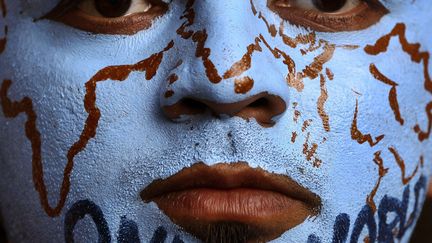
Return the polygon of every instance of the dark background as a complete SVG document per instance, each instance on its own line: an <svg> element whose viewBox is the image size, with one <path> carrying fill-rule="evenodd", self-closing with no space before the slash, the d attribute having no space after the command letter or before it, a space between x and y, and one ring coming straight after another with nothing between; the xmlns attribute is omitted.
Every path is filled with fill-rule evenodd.
<svg viewBox="0 0 432 243"><path fill-rule="evenodd" d="M429 198L425 203L425 205L423 209L422 214L416 226L415 230L413 234L410 242L413 243L431 243L432 241L432 198Z"/></svg>

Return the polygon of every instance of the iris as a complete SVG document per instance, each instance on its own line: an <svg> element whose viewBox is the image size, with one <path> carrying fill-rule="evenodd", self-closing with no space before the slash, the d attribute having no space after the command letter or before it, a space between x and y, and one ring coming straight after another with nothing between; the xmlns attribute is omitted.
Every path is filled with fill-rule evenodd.
<svg viewBox="0 0 432 243"><path fill-rule="evenodd" d="M126 14L129 9L131 5L132 0L95 0L95 6L99 13L105 17L113 18L117 17L120 17Z"/></svg>
<svg viewBox="0 0 432 243"><path fill-rule="evenodd" d="M347 2L347 0L313 0L313 5L314 3L315 7L321 11L331 13L331 12L335 12L342 9L345 5Z"/></svg>

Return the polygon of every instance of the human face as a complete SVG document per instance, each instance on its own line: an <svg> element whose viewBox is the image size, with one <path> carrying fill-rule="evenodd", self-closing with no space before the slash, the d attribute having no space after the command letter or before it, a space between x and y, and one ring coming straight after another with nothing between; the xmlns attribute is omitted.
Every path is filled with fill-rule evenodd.
<svg viewBox="0 0 432 243"><path fill-rule="evenodd" d="M432 6L428 0L354 1L294 1L248 0L226 1L195 0L153 1L118 1L0 0L2 11L0 51L1 110L0 115L0 209L9 238L13 242L109 241L128 242L158 242L235 241L314 242L377 241L408 240L423 203L431 166L432 85L428 50L432 47L430 32Z"/></svg>

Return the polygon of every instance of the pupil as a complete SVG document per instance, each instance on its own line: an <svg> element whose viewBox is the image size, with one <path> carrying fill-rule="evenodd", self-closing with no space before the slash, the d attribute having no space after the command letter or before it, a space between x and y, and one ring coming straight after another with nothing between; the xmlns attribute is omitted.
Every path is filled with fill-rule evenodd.
<svg viewBox="0 0 432 243"><path fill-rule="evenodd" d="M120 17L127 13L131 5L131 0L95 0L95 6L99 13L105 17L113 18L118 17Z"/></svg>
<svg viewBox="0 0 432 243"><path fill-rule="evenodd" d="M318 8L320 11L327 12L335 12L343 8L345 5L347 1L348 0L313 0L313 3L317 9Z"/></svg>

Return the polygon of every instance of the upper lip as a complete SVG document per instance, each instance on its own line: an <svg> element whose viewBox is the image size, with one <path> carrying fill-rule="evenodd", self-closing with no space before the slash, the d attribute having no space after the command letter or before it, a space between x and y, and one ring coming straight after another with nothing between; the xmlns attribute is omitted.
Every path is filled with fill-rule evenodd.
<svg viewBox="0 0 432 243"><path fill-rule="evenodd" d="M268 172L260 168L251 168L246 162L228 163L222 163L211 166L206 165L201 162L195 164L191 167L185 168L167 179L158 179L154 181L139 194L144 202L149 202L156 198L169 193L182 191L199 188L210 188L226 190L238 188L244 188L257 189L277 192L296 200L301 201L311 209L313 215L317 215L321 209L321 198L307 189L299 185L296 181L285 175L277 174Z"/></svg>

